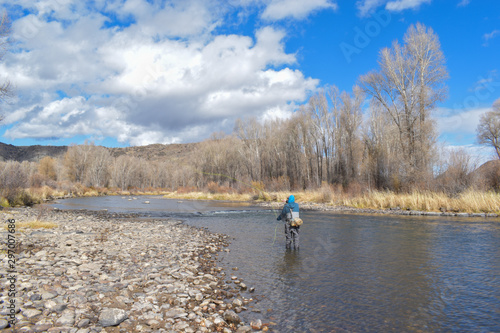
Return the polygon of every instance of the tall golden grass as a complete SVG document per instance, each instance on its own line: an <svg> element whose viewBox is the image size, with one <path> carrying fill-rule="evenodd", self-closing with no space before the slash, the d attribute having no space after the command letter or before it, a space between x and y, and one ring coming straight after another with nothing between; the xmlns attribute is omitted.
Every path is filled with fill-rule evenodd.
<svg viewBox="0 0 500 333"><path fill-rule="evenodd" d="M320 203L335 206L346 206L363 209L382 209L397 208L422 211L443 211L473 213L495 213L500 214L500 193L469 190L460 194L456 197L451 197L444 193L437 192L415 191L411 193L397 193L386 191L371 191L360 195L352 196L344 193L330 192L320 189L316 191L264 192L257 194L245 194L229 193L215 194L203 192L193 192L183 193L171 192L163 196L167 198L201 200L255 201L261 201L284 202L290 194L294 194L297 202L308 203Z"/></svg>
<svg viewBox="0 0 500 333"><path fill-rule="evenodd" d="M470 190L460 194L456 197L451 197L443 193L415 191L407 194L398 194L390 192L371 191L359 197L341 199L341 204L358 208L363 208L384 209L400 207L402 209L406 209L424 211L444 211L474 213L500 213L500 194L492 192L483 192Z"/></svg>
<svg viewBox="0 0 500 333"><path fill-rule="evenodd" d="M396 193L388 191L370 191L363 193L349 194L325 185L316 190L300 191L280 191L270 192L256 188L247 193L230 192L225 188L221 188L224 192L202 191L193 188L172 192L159 189L154 189L122 191L117 189L98 189L82 187L70 194L77 196L124 195L162 195L166 198L174 199L193 200L249 201L260 202L272 202L283 203L290 194L294 194L297 202L310 203L318 203L335 206L341 205L364 209L382 209L397 208L424 211L444 211L474 213L495 213L500 214L500 193L469 190L453 197L441 192L421 191L415 191L411 193ZM45 187L26 189L26 193L35 204L54 198L68 196L69 192ZM0 204L6 207L7 203L0 197Z"/></svg>

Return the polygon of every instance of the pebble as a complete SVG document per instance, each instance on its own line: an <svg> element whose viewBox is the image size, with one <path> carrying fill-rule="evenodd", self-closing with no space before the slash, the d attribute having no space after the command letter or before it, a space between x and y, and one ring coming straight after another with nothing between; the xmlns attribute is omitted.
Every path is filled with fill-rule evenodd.
<svg viewBox="0 0 500 333"><path fill-rule="evenodd" d="M22 310L22 314L27 318L30 319L39 315L43 312L36 309L27 309L23 311Z"/></svg>
<svg viewBox="0 0 500 333"><path fill-rule="evenodd" d="M233 311L232 310L229 310L225 311L223 316L224 318L228 323L239 324L241 321L240 317Z"/></svg>
<svg viewBox="0 0 500 333"><path fill-rule="evenodd" d="M262 321L259 319L255 320L257 321L252 321L250 324L251 328L255 330L261 330L262 328Z"/></svg>
<svg viewBox="0 0 500 333"><path fill-rule="evenodd" d="M81 210L70 211L54 210L45 213L44 220L56 223L57 227L52 229L20 231L21 247L17 253L19 276L17 283L20 290L19 304L24 304L16 326L19 332L65 332L78 333L103 332L116 325L116 332L148 332L152 331L199 332L209 332L215 329L224 332L245 332L248 326L244 326L238 313L245 310L240 299L232 303L235 292L223 281L225 274L218 264L218 254L228 246L228 237L185 225L177 220L134 220L137 215ZM40 213L34 208L14 208L12 214L16 221L33 221ZM7 320L0 319L0 329L10 326ZM4 302L0 307L0 313L7 313ZM236 276L233 280L238 280L240 289L245 285ZM0 254L0 262L7 261L5 255Z"/></svg>
<svg viewBox="0 0 500 333"><path fill-rule="evenodd" d="M9 326L9 322L8 321L4 319L0 319L0 329L3 329L8 327Z"/></svg>

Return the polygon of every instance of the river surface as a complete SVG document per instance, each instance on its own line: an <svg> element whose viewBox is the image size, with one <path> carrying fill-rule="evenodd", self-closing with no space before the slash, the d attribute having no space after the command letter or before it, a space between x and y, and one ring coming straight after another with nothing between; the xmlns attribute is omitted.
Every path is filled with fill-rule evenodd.
<svg viewBox="0 0 500 333"><path fill-rule="evenodd" d="M256 291L243 296L255 298L248 310L240 314L246 322L260 318L265 323L270 323L270 331L281 332L500 332L500 219L370 215L307 211L300 212L304 223L300 230L301 250L286 251L282 222L276 221L277 211L241 204L220 202L167 200L153 197L110 197L65 199L52 206L64 209L107 209L111 212L133 212L157 218L179 218L188 224L231 236L230 253L220 253L221 265L229 276L236 275Z"/></svg>

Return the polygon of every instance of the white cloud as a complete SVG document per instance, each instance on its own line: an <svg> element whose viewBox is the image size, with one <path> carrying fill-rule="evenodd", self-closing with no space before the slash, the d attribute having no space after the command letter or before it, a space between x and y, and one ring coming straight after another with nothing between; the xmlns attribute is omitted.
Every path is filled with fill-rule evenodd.
<svg viewBox="0 0 500 333"><path fill-rule="evenodd" d="M433 0L370 0L360 0L355 3L359 11L361 17L367 16L371 14L379 7L385 4L385 9L389 11L393 11L398 12L408 9L415 9L424 4L429 3Z"/></svg>
<svg viewBox="0 0 500 333"><path fill-rule="evenodd" d="M289 105L284 107L282 106L278 106L274 108L272 108L268 110L260 117L259 116L259 121L262 122L271 121L279 119L288 119L292 116L292 112L295 106L296 105Z"/></svg>
<svg viewBox="0 0 500 333"><path fill-rule="evenodd" d="M302 0L271 0L262 14L262 18L269 20L280 20L289 17L297 19L304 19L311 13L318 10L329 9L336 10L338 7L336 3L329 0L310 0L306 1Z"/></svg>
<svg viewBox="0 0 500 333"><path fill-rule="evenodd" d="M285 52L284 41L286 32L270 27L263 27L250 36L212 33L224 15L203 1L172 1L162 7L145 1L133 0L110 2L94 2L94 8L82 8L79 2L72 4L80 11L80 16L62 6L58 12L57 5L65 0L22 2L32 13L13 22L13 34L18 42L16 52L8 54L0 68L17 86L17 98L2 111L7 115L5 122L14 126L4 134L9 138L70 138L77 135L100 137L113 137L122 142L138 145L159 142L163 143L197 141L208 137L211 132L232 129L232 121L238 117L253 116L290 112L295 103L305 100L309 91L314 90L320 82L306 77L300 71L290 68L297 63L295 55ZM108 26L111 19L106 16L113 10L113 20L123 20L129 23ZM174 15L179 15L185 19L178 21Z"/></svg>
<svg viewBox="0 0 500 333"><path fill-rule="evenodd" d="M478 166L495 157L494 150L490 147L473 144L468 142L475 142L477 127L480 121L480 117L485 113L492 110L489 108L476 108L468 110L456 110L444 108L440 108L435 111L435 118L437 125L438 132L442 142L454 142L453 146L448 144L445 147L450 150L464 149L470 155Z"/></svg>
<svg viewBox="0 0 500 333"><path fill-rule="evenodd" d="M362 17L367 16L374 12L378 7L384 4L387 0L361 0L356 2L356 5Z"/></svg>
<svg viewBox="0 0 500 333"><path fill-rule="evenodd" d="M491 110L490 108L478 108L460 112L450 109L441 108L436 111L435 115L437 122L439 133L444 134L472 135L476 133L476 129L479 123L481 115Z"/></svg>
<svg viewBox="0 0 500 333"><path fill-rule="evenodd" d="M458 152L462 151L466 153L470 158L469 164L470 171L474 170L483 164L491 160L496 158L496 154L493 154L494 150L489 147L469 144L470 145L449 145L443 146L444 150L441 156L444 160L448 160L452 152Z"/></svg>
<svg viewBox="0 0 500 333"><path fill-rule="evenodd" d="M389 1L386 5L386 9L390 11L402 11L408 9L413 9L417 8L422 4L430 3L432 1L430 0L397 0L395 1Z"/></svg>
<svg viewBox="0 0 500 333"><path fill-rule="evenodd" d="M483 38L485 42L483 45L484 46L488 46L488 41L500 35L500 30L494 30L490 33L487 33L483 35Z"/></svg>
<svg viewBox="0 0 500 333"><path fill-rule="evenodd" d="M457 6L459 7L463 7L467 6L470 2L470 0L461 0L458 4Z"/></svg>

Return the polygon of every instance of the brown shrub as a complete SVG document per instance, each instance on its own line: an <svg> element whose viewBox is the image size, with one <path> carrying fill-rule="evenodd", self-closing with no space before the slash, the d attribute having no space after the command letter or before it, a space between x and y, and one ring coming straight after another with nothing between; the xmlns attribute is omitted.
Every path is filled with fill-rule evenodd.
<svg viewBox="0 0 500 333"><path fill-rule="evenodd" d="M192 186L181 186L177 188L177 193L182 194L184 194L193 192L197 192L199 190L196 187Z"/></svg>

